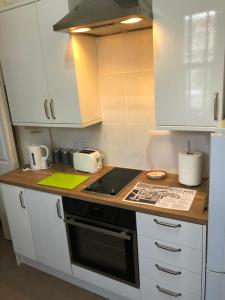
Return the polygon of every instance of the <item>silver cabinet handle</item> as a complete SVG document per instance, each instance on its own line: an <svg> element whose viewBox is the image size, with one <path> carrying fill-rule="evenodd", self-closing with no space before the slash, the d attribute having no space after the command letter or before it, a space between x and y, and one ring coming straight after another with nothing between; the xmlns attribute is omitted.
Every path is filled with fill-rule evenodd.
<svg viewBox="0 0 225 300"><path fill-rule="evenodd" d="M217 121L218 119L219 105L219 94L217 91L214 96L214 120Z"/></svg>
<svg viewBox="0 0 225 300"><path fill-rule="evenodd" d="M164 226L170 227L173 228L180 228L181 226L181 224L173 224L160 221L159 221L156 219L154 219L154 222L159 225Z"/></svg>
<svg viewBox="0 0 225 300"><path fill-rule="evenodd" d="M20 204L23 209L26 209L23 197L23 191L20 191L19 196Z"/></svg>
<svg viewBox="0 0 225 300"><path fill-rule="evenodd" d="M179 248L175 248L160 244L157 242L155 242L155 244L157 247L162 249L165 250L173 252L181 252L181 249Z"/></svg>
<svg viewBox="0 0 225 300"><path fill-rule="evenodd" d="M60 219L62 219L62 212L61 211L60 200L58 199L56 204L57 214Z"/></svg>
<svg viewBox="0 0 225 300"><path fill-rule="evenodd" d="M165 289L161 287L158 285L156 286L159 292L169 295L175 297L179 297L183 295L181 293L177 293L169 290L167 289Z"/></svg>
<svg viewBox="0 0 225 300"><path fill-rule="evenodd" d="M173 275L181 275L181 272L180 271L176 271L166 268L162 267L157 264L155 264L156 268L160 271Z"/></svg>
<svg viewBox="0 0 225 300"><path fill-rule="evenodd" d="M50 104L51 115L54 120L56 119L54 108L54 103L53 99L51 99Z"/></svg>
<svg viewBox="0 0 225 300"><path fill-rule="evenodd" d="M47 98L44 102L44 108L47 119L51 119L50 118L48 110L48 102Z"/></svg>

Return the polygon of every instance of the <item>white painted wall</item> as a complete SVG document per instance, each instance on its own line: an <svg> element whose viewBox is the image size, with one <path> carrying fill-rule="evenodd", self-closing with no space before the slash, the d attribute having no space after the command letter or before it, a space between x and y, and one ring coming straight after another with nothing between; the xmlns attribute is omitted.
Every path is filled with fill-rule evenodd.
<svg viewBox="0 0 225 300"><path fill-rule="evenodd" d="M18 163L16 150L12 128L10 122L10 118L5 95L4 90L4 85L1 70L0 68L0 175L10 171L18 167ZM0 191L0 220L3 227L3 231L5 238L10 239L10 232L4 204L2 200L2 196Z"/></svg>
<svg viewBox="0 0 225 300"><path fill-rule="evenodd" d="M154 116L154 79L152 39L152 30L143 30L141 31L98 38L99 79L100 93L103 123L83 129L67 129L55 128L51 130L53 145L57 147L76 148L87 147L100 149L104 154L106 163L111 165L145 169L158 168L175 173L177 172L177 160L178 152L186 149L187 140L190 139L194 150L203 152L205 161L204 166L204 174L206 175L208 171L209 151L209 144L210 142L209 133L187 132L158 132L154 130L155 123ZM34 134L35 130L20 128L17 132L20 139L20 143L23 149L34 141L50 144L50 137L48 129L38 129L40 133ZM24 160L27 161L27 152L24 152Z"/></svg>

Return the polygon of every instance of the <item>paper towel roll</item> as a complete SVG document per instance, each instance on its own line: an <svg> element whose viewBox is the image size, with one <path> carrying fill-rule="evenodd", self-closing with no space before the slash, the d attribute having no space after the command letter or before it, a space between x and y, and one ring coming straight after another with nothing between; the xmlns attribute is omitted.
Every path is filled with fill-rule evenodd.
<svg viewBox="0 0 225 300"><path fill-rule="evenodd" d="M202 153L198 152L188 153L181 152L179 153L178 166L178 179L181 184L189 186L196 186L202 183Z"/></svg>

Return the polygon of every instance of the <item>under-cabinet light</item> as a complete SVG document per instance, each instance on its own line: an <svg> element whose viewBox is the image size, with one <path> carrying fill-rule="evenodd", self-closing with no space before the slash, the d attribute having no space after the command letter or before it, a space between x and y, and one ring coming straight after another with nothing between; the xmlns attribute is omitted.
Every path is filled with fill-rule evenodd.
<svg viewBox="0 0 225 300"><path fill-rule="evenodd" d="M136 17L134 18L130 18L126 20L120 22L120 23L125 24L130 24L139 22L143 19L142 18Z"/></svg>
<svg viewBox="0 0 225 300"><path fill-rule="evenodd" d="M77 29L76 29L71 32L78 33L82 33L87 32L91 30L90 28L83 28L85 27Z"/></svg>

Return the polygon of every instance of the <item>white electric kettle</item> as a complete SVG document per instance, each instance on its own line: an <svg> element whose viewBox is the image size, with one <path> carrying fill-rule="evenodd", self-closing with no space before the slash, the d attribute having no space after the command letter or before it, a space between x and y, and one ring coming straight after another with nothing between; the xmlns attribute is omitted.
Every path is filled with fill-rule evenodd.
<svg viewBox="0 0 225 300"><path fill-rule="evenodd" d="M47 147L43 145L39 145L33 144L35 145L28 146L29 156L30 162L30 166L32 170L37 170L46 169L48 168L47 163L47 159L49 155L49 151ZM44 157L43 152L43 148L46 152L46 154Z"/></svg>

